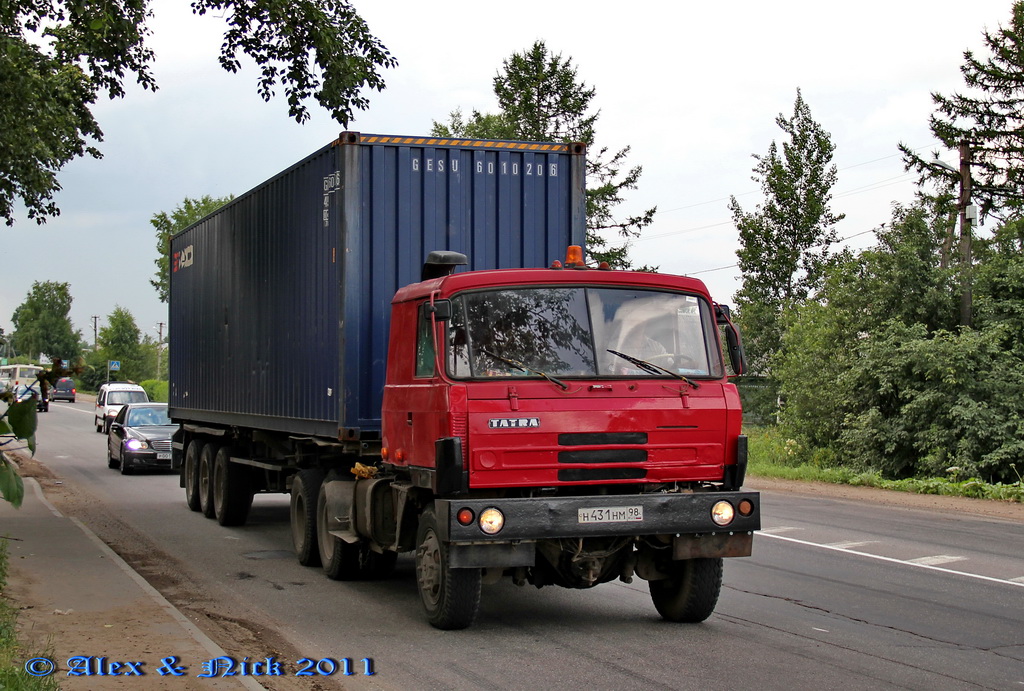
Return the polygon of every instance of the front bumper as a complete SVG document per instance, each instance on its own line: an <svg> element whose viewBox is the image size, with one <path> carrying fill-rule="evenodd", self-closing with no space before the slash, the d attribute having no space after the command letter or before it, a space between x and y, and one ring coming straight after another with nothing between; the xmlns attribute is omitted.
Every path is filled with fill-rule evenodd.
<svg viewBox="0 0 1024 691"><path fill-rule="evenodd" d="M533 544L540 540L571 538L666 536L672 538L674 558L747 556L751 553L752 533L761 528L759 492L716 492L498 499L438 499L435 504L442 530L447 529L447 535L440 537L450 544L450 565L460 567L529 565L533 557ZM487 508L497 508L505 517L503 529L495 535L488 535L479 528L475 519L468 527L459 523L456 517L460 510L469 509L476 518ZM731 503L736 511L734 521L722 527L712 520L712 506L723 500ZM593 515L593 509L609 509L606 515L616 518L642 515L642 520L584 521L583 514ZM753 510L745 517L737 509L742 500L750 501Z"/></svg>
<svg viewBox="0 0 1024 691"><path fill-rule="evenodd" d="M162 459L158 458L157 452L151 450L137 451L124 450L122 457L122 461L130 468L143 469L141 468L158 469L171 469L171 461L170 457Z"/></svg>

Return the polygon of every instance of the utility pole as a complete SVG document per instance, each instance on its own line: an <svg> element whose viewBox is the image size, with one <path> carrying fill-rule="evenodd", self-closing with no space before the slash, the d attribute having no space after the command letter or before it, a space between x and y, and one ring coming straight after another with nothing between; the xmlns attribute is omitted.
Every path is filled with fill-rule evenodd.
<svg viewBox="0 0 1024 691"><path fill-rule="evenodd" d="M960 198L959 203L961 234L960 240L961 268L961 292L960 325L969 327L973 325L972 290L972 224L978 215L971 205L971 165L972 151L970 145L967 141L962 141L959 148L960 160Z"/></svg>
<svg viewBox="0 0 1024 691"><path fill-rule="evenodd" d="M99 316L93 315L91 318L93 322L94 332L94 352L98 350L97 327Z"/></svg>
<svg viewBox="0 0 1024 691"><path fill-rule="evenodd" d="M160 322L157 325L159 334L157 346L157 370L156 377L159 381L161 378L161 354L163 343L163 329L166 323Z"/></svg>
<svg viewBox="0 0 1024 691"><path fill-rule="evenodd" d="M960 165L958 169L936 158L932 163L937 167L956 175L959 180L960 192L958 206L960 225L960 259L961 279L960 322L961 326L971 327L973 323L972 284L972 226L977 220L977 208L971 204L972 184L970 169L972 164L972 150L969 142L963 140L959 146ZM951 236L947 242L951 244ZM945 257L945 245L943 255Z"/></svg>

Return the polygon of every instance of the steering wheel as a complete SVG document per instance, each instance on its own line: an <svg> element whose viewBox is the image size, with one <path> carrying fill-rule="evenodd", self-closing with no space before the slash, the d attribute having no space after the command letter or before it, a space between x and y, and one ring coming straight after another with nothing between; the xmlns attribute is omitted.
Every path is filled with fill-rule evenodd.
<svg viewBox="0 0 1024 691"><path fill-rule="evenodd" d="M649 362L664 367L670 364L674 364L677 368L690 369L698 369L696 361L692 358L686 355L679 353L662 353L644 358Z"/></svg>

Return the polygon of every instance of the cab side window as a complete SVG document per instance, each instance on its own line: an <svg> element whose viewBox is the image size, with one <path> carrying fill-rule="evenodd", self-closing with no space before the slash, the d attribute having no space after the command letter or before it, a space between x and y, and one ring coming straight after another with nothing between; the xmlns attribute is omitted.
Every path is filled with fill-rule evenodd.
<svg viewBox="0 0 1024 691"><path fill-rule="evenodd" d="M420 305L418 321L416 349L416 357L415 376L419 378L435 376L435 353L431 315L428 309L430 303L424 303Z"/></svg>

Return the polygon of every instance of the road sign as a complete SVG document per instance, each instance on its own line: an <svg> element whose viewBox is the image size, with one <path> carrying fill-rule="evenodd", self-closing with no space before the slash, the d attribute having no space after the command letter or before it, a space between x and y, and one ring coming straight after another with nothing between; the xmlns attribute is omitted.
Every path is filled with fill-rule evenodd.
<svg viewBox="0 0 1024 691"><path fill-rule="evenodd" d="M119 371L121 367L121 362L112 360L108 362L108 369L111 371Z"/></svg>

